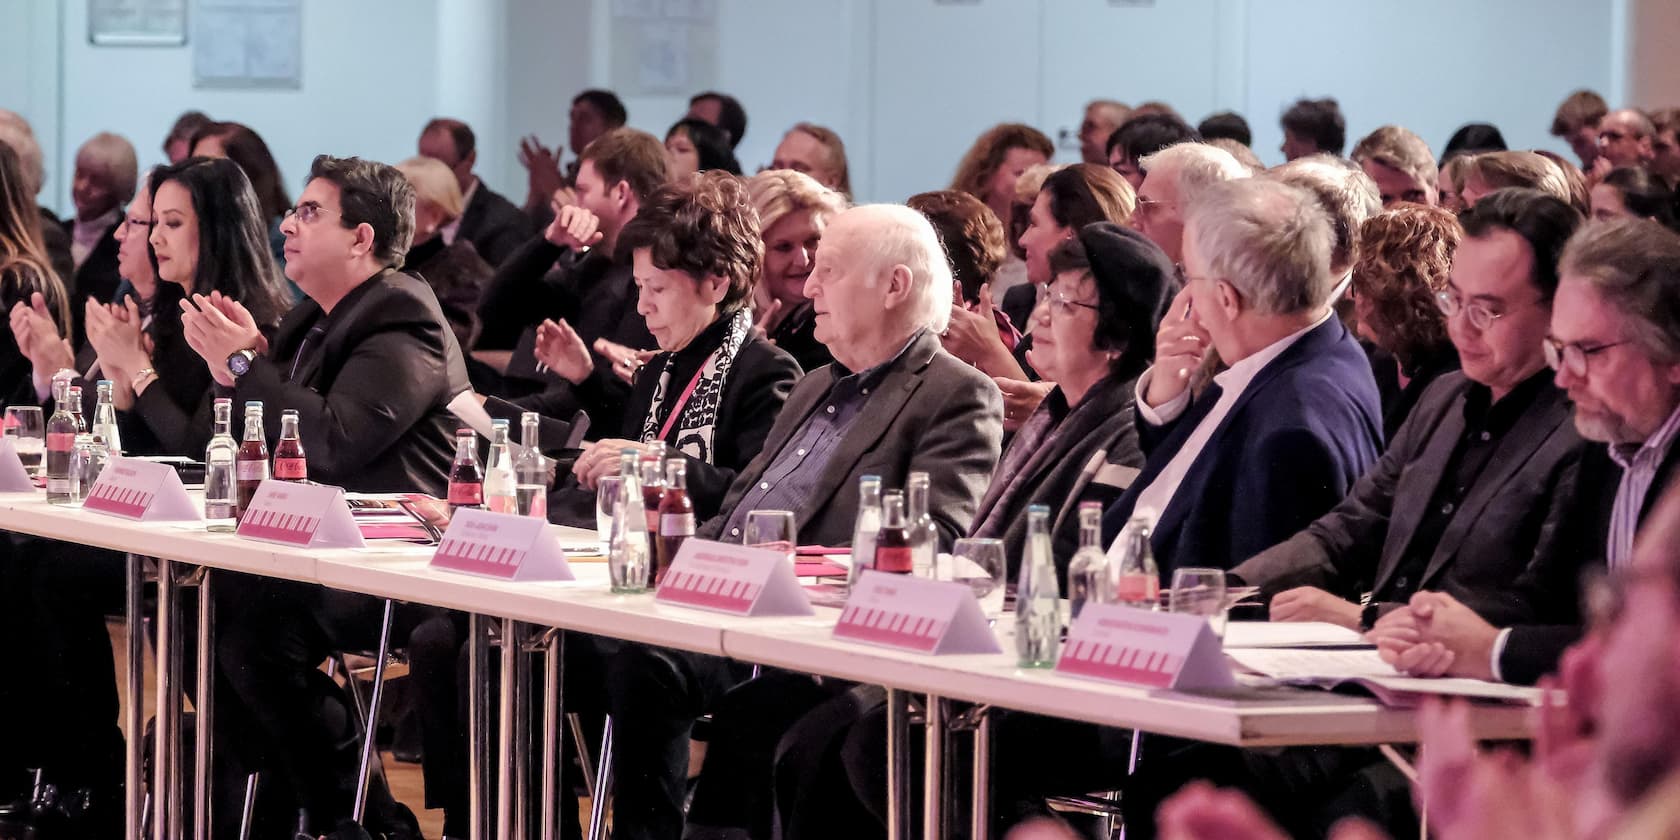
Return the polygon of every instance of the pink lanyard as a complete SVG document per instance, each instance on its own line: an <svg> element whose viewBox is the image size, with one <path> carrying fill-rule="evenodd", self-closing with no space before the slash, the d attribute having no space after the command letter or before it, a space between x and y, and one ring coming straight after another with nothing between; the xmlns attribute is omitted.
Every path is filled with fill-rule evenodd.
<svg viewBox="0 0 1680 840"><path fill-rule="evenodd" d="M707 362L711 362L709 357L698 369L668 416L659 433L657 440L664 440L700 382Z"/></svg>

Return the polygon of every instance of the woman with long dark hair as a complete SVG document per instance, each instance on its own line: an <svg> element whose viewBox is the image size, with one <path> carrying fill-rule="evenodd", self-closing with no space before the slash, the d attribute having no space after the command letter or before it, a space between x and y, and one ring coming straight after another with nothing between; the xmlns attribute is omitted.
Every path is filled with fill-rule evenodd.
<svg viewBox="0 0 1680 840"><path fill-rule="evenodd" d="M28 307L34 293L43 296L44 310L62 335L70 323L68 296L63 281L52 268L41 236L41 217L34 203L19 155L8 144L0 143L0 304L8 313L20 304ZM29 379L30 363L20 348L17 338L9 331L0 331L0 394L12 394Z"/></svg>

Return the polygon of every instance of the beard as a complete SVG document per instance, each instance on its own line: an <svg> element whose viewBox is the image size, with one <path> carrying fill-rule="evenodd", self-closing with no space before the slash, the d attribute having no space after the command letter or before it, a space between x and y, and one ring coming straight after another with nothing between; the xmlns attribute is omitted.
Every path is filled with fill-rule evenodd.
<svg viewBox="0 0 1680 840"><path fill-rule="evenodd" d="M1606 412L1589 412L1576 405L1574 413L1574 421L1580 435L1589 440L1604 442L1612 445L1623 444L1642 444L1645 438L1630 428L1627 422L1620 417Z"/></svg>

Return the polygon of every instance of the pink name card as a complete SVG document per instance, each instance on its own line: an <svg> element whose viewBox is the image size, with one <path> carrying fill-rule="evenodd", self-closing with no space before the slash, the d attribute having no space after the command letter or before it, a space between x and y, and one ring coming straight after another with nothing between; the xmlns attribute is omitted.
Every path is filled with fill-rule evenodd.
<svg viewBox="0 0 1680 840"><path fill-rule="evenodd" d="M656 596L658 602L745 616L810 616L813 611L785 554L777 551L691 538L684 542L659 586Z"/></svg>
<svg viewBox="0 0 1680 840"><path fill-rule="evenodd" d="M13 439L9 437L0 437L0 492L34 492L38 489L33 483L17 452Z"/></svg>
<svg viewBox="0 0 1680 840"><path fill-rule="evenodd" d="M302 547L329 548L355 548L366 547L362 535L352 519L341 489L333 486L309 484L266 479L259 486L249 506L242 512L237 532L241 537Z"/></svg>
<svg viewBox="0 0 1680 840"><path fill-rule="evenodd" d="M1151 611L1114 604L1086 604L1073 624L1055 670L1070 676L1156 689L1213 688L1233 686L1235 681L1223 655L1221 642L1203 616Z"/></svg>
<svg viewBox="0 0 1680 840"><path fill-rule="evenodd" d="M568 581L574 579L562 547L544 519L463 508L455 513L431 561L431 567L458 572L515 581Z"/></svg>
<svg viewBox="0 0 1680 840"><path fill-rule="evenodd" d="M865 570L850 593L833 633L838 638L929 654L998 653L1001 649L967 584Z"/></svg>
<svg viewBox="0 0 1680 840"><path fill-rule="evenodd" d="M138 521L195 521L203 519L200 511L187 494L175 469L168 464L128 458L111 459L99 476L83 503L83 508L100 513Z"/></svg>

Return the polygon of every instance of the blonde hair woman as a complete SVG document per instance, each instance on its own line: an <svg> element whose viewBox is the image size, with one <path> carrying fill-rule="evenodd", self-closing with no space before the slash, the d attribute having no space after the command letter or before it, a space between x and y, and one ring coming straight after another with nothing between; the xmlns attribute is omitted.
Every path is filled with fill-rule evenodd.
<svg viewBox="0 0 1680 840"><path fill-rule="evenodd" d="M421 277L433 288L445 315L463 348L471 347L477 326L476 313L482 292L494 270L478 253L469 240L455 236L454 231L465 208L458 180L446 164L429 157L413 157L395 166L408 179L416 193L414 242L405 259L406 270Z"/></svg>

